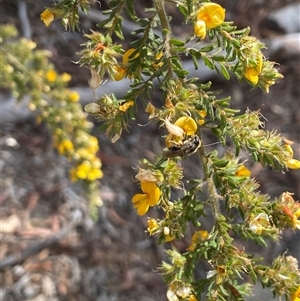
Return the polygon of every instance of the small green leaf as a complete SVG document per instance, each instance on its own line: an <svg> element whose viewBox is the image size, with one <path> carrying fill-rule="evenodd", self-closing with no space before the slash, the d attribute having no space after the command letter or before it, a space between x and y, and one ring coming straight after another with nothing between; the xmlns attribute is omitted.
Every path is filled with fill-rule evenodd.
<svg viewBox="0 0 300 301"><path fill-rule="evenodd" d="M212 60L220 62L224 62L225 61L225 57L223 56L222 56L215 55L211 57L212 59Z"/></svg>
<svg viewBox="0 0 300 301"><path fill-rule="evenodd" d="M176 46L180 46L181 47L185 45L185 42L182 41L178 39L174 39L174 38L170 40L170 43Z"/></svg>
<svg viewBox="0 0 300 301"><path fill-rule="evenodd" d="M185 16L189 15L188 14L188 11L185 6L179 5L178 4L178 8L181 13Z"/></svg>
<svg viewBox="0 0 300 301"><path fill-rule="evenodd" d="M135 10L134 6L134 2L133 0L129 0L127 1L126 2L127 8L127 12L131 19L135 20L137 19Z"/></svg>
<svg viewBox="0 0 300 301"><path fill-rule="evenodd" d="M121 3L120 2L119 0L113 0L108 3L109 7L113 9L114 8L119 7L117 6Z"/></svg>
<svg viewBox="0 0 300 301"><path fill-rule="evenodd" d="M111 19L107 18L109 19L106 19L99 23L97 25L98 28L102 28L107 27L107 24L111 22Z"/></svg>
<svg viewBox="0 0 300 301"><path fill-rule="evenodd" d="M210 52L211 51L216 47L212 44L205 46L199 49L201 50L198 51L203 52Z"/></svg>
<svg viewBox="0 0 300 301"><path fill-rule="evenodd" d="M219 63L221 70L221 72L225 79L228 80L230 79L230 75L227 69L224 64L220 63Z"/></svg>
<svg viewBox="0 0 300 301"><path fill-rule="evenodd" d="M141 27L146 27L149 23L150 22L148 18L140 18L139 17L138 22Z"/></svg>
<svg viewBox="0 0 300 301"><path fill-rule="evenodd" d="M210 68L212 70L216 69L215 68L214 62L209 58L206 56L202 56L202 58L206 66Z"/></svg>
<svg viewBox="0 0 300 301"><path fill-rule="evenodd" d="M192 61L193 61L195 69L198 70L198 60L197 59L194 55L190 56L192 57Z"/></svg>

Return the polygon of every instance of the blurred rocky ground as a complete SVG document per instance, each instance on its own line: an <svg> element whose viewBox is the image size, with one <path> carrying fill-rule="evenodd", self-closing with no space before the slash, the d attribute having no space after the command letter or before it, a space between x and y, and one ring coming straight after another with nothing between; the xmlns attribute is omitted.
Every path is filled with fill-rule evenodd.
<svg viewBox="0 0 300 301"><path fill-rule="evenodd" d="M131 204L131 197L138 189L133 180L139 158L153 159L162 150L161 131L154 125L140 127L135 124L147 124L147 117L141 110L137 120L131 123L130 133L125 133L115 145L95 128L93 134L99 138L101 148L99 155L102 161L104 174L99 192L103 201L97 221L92 221L88 213L87 202L84 198L82 187L67 180L67 163L53 149L50 135L44 125L36 125L30 111L26 109L26 103L16 106L14 100L1 93L1 105L2 109L0 145L1 189L0 199L1 205L0 300L13 301L164 301L166 289L159 274L155 272L162 260L166 260L162 246L157 246L155 239L146 237L147 217L138 217ZM242 110L260 110L266 120L266 128L279 130L287 138L296 142L293 146L296 157L300 156L299 106L300 52L299 2L290 0L252 0L216 1L227 9L227 19L232 19L240 27L251 26L253 34L262 39L269 47L265 54L272 60L277 61L284 78L266 94L258 90L253 90L247 85L241 85L235 80L225 81L216 74L201 72L201 78L213 81L213 89L223 89L223 95L232 95L232 105ZM83 42L82 33L65 33L59 23L55 22L47 29L38 18L45 6L50 6L51 1L17 0L13 1L5 0L0 2L1 22L15 24L21 35L33 39L39 47L52 51L52 60L59 72L69 72L72 76L71 86L81 94L82 104L92 101L92 94L87 85L89 71L71 62L77 59L76 54ZM300 199L299 170L282 173L263 169L260 164L248 161L253 175L261 185L261 191L274 197L285 191L295 192L295 199ZM280 253L287 252L300 260L300 233L289 230L282 233L283 238L280 244L269 242L269 248L264 248L241 241L252 253L264 257L267 263ZM180 38L190 29L183 25L177 11L169 6L168 11L172 16L174 33ZM91 20L82 16L81 25L84 32L94 29L99 17L99 3L94 3ZM193 177L199 173L199 163L195 155L184 161L185 177ZM98 94L112 92L122 95L124 87L109 82L99 88ZM248 300L274 300L269 292L256 285L255 296ZM184 250L189 245L189 233L184 240L176 243L177 249ZM141 16L149 1L139 1L137 8ZM205 145L215 142L214 137L208 133L203 136ZM101 9L107 8L106 1L101 1ZM159 102L159 92L151 101ZM129 36L124 43L124 48L128 48ZM205 274L209 267L204 267L201 273ZM156 216L157 212L151 210L150 214Z"/></svg>

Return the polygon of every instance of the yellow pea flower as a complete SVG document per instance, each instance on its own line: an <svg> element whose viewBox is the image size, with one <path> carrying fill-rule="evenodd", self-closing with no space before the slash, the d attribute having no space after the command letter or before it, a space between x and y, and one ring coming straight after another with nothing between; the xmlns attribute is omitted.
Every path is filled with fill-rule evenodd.
<svg viewBox="0 0 300 301"><path fill-rule="evenodd" d="M119 110L123 112L126 112L130 107L134 105L134 101L131 100L124 103L124 104L119 106Z"/></svg>
<svg viewBox="0 0 300 301"><path fill-rule="evenodd" d="M176 120L174 124L170 123L167 119L166 122L166 126L169 133L166 138L166 146L169 147L175 142L176 143L181 143L183 138L186 136L190 136L194 134L195 133L197 129L197 125L196 121L192 118L187 116L182 116Z"/></svg>
<svg viewBox="0 0 300 301"><path fill-rule="evenodd" d="M186 249L189 251L193 251L195 248L197 244L197 243L205 241L208 238L209 234L207 231L203 230L199 230L194 233L191 240L191 245Z"/></svg>
<svg viewBox="0 0 300 301"><path fill-rule="evenodd" d="M112 79L116 81L120 81L121 80L125 77L126 73L126 68L125 68L121 66L114 66L114 70L117 72L114 74L112 74Z"/></svg>
<svg viewBox="0 0 300 301"><path fill-rule="evenodd" d="M243 165L242 165L238 167L235 173L235 176L242 177L250 177L251 175L251 171L248 169Z"/></svg>
<svg viewBox="0 0 300 301"><path fill-rule="evenodd" d="M41 20L44 22L47 27L51 24L55 17L51 10L47 9L43 11L40 16Z"/></svg>
<svg viewBox="0 0 300 301"><path fill-rule="evenodd" d="M186 134L187 135L189 136L194 134L195 133L197 129L197 125L194 119L190 117L186 116L181 116L183 117L178 118L174 124L179 127L183 129Z"/></svg>
<svg viewBox="0 0 300 301"><path fill-rule="evenodd" d="M194 31L196 35L202 39L204 39L206 35L206 28L211 29L216 27L220 25L224 22L225 18L225 9L218 4L214 3L204 3L198 11L197 14L196 21L194 25Z"/></svg>
<svg viewBox="0 0 300 301"><path fill-rule="evenodd" d="M124 54L122 60L122 62L124 66L125 72L127 72L127 76L130 80L131 79L135 76L132 73L128 74L127 69L131 64L133 59L137 58L139 55L139 53L136 53L133 57L129 57L137 50L133 48L129 48Z"/></svg>
<svg viewBox="0 0 300 301"><path fill-rule="evenodd" d="M130 58L129 57L137 50L133 48L131 48L127 50L124 54L122 60L122 62L124 65L130 63L130 61L139 56L139 53L136 53L134 57Z"/></svg>
<svg viewBox="0 0 300 301"><path fill-rule="evenodd" d="M158 69L164 65L165 64L161 61L157 63L153 63L153 67L156 69ZM163 54L163 52L160 52L155 55L155 60L158 61L162 58Z"/></svg>
<svg viewBox="0 0 300 301"><path fill-rule="evenodd" d="M300 169L300 161L295 159L293 159L293 150L291 146L287 144L285 146L288 153L289 153L289 157L287 161L286 162L287 167L291 169Z"/></svg>
<svg viewBox="0 0 300 301"><path fill-rule="evenodd" d="M286 162L288 168L293 169L300 169L300 161L292 158L293 159L290 159L287 161Z"/></svg>
<svg viewBox="0 0 300 301"><path fill-rule="evenodd" d="M204 39L206 36L206 26L205 21L201 20L197 20L194 24L194 32L198 38Z"/></svg>
<svg viewBox="0 0 300 301"><path fill-rule="evenodd" d="M156 220L152 218L150 218L147 220L148 226L147 230L151 236L152 235L157 231L155 230L159 229L159 226Z"/></svg>
<svg viewBox="0 0 300 301"><path fill-rule="evenodd" d="M141 188L144 193L145 194L137 194L133 196L132 201L134 206L137 210L138 215L143 215L148 211L150 206L155 206L158 202L160 198L161 192L159 188L160 187L157 187L155 183L151 182L142 182L141 184Z"/></svg>
<svg viewBox="0 0 300 301"><path fill-rule="evenodd" d="M205 122L204 118L206 117L207 113L205 110L199 110L198 112L201 117L202 118L198 119L197 123L201 126L201 125L205 124Z"/></svg>
<svg viewBox="0 0 300 301"><path fill-rule="evenodd" d="M155 113L156 109L154 105L149 102L147 105L146 110L145 108L145 112L150 114L149 117L149 119L151 119L155 117Z"/></svg>
<svg viewBox="0 0 300 301"><path fill-rule="evenodd" d="M258 54L257 55L256 64L251 64L247 66L246 67L244 74L244 77L250 82L254 85L255 85L258 83L260 72L261 74L262 66L262 55L260 51L256 53Z"/></svg>

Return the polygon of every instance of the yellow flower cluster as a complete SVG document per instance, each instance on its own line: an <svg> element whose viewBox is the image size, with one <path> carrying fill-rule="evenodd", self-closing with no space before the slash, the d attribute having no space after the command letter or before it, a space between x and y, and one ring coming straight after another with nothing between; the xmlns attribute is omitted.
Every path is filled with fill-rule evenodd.
<svg viewBox="0 0 300 301"><path fill-rule="evenodd" d="M95 157L94 160L90 161L86 160L84 161L76 167L72 168L70 171L71 180L74 181L80 180L84 180L93 181L97 179L102 178L103 174L100 168L101 168L101 164L100 159L99 159Z"/></svg>
<svg viewBox="0 0 300 301"><path fill-rule="evenodd" d="M68 158L75 166L70 171L70 177L72 181L82 180L91 181L102 178L103 174L101 170L101 162L97 155L99 147L97 138L89 134L87 131L88 124L83 121L80 125L83 129L72 130L71 134L67 131L68 125L64 128L56 128L53 134L54 136L54 146L60 154ZM70 106L77 106L76 102L79 100L79 96L77 92L70 92L67 96ZM69 124L69 127L76 126Z"/></svg>
<svg viewBox="0 0 300 301"><path fill-rule="evenodd" d="M213 3L204 3L197 12L196 21L194 24L194 32L199 38L203 39L206 37L207 29L212 29L220 25L224 22L225 18L225 9L220 6L219 4Z"/></svg>
<svg viewBox="0 0 300 301"><path fill-rule="evenodd" d="M73 167L70 171L71 181L84 180L93 181L97 179L102 178L103 174L101 170L101 163L100 159L96 155L99 148L97 138L94 137L85 132L81 132L81 136L78 137L77 142L79 146L73 156L77 163L77 166Z"/></svg>

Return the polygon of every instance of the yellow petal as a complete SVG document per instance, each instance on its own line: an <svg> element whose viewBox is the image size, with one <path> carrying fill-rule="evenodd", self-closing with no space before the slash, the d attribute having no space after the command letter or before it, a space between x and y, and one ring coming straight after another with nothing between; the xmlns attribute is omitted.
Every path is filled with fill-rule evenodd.
<svg viewBox="0 0 300 301"><path fill-rule="evenodd" d="M165 237L165 241L168 242L170 242L174 240L176 237L174 236L168 235Z"/></svg>
<svg viewBox="0 0 300 301"><path fill-rule="evenodd" d="M161 192L159 188L157 186L151 193L149 196L149 201L148 201L150 206L155 206L158 202L160 198Z"/></svg>
<svg viewBox="0 0 300 301"><path fill-rule="evenodd" d="M243 165L242 165L238 167L235 173L236 176L243 177L250 177L251 175L251 171L248 169Z"/></svg>
<svg viewBox="0 0 300 301"><path fill-rule="evenodd" d="M151 119L155 117L155 109L156 109L154 105L149 102L147 105L146 110L145 108L145 112L150 114L149 119Z"/></svg>
<svg viewBox="0 0 300 301"><path fill-rule="evenodd" d="M149 206L148 202L144 202L142 203L141 203L137 210L138 215L142 216L143 215L149 210Z"/></svg>
<svg viewBox="0 0 300 301"><path fill-rule="evenodd" d="M206 25L206 27L211 29L216 27L220 25L224 22L225 18L225 9L218 4L214 3L204 3L199 10L197 16L197 20L201 20L205 21Z"/></svg>
<svg viewBox="0 0 300 301"><path fill-rule="evenodd" d="M253 85L256 85L258 83L259 77L260 72L261 74L262 66L262 54L260 51L256 53L256 63L251 65L247 66L246 70L244 74L245 78L249 80Z"/></svg>
<svg viewBox="0 0 300 301"><path fill-rule="evenodd" d="M134 103L131 99L130 101L125 102L123 105L119 106L119 110L124 111L122 112L126 112L129 108L130 107L134 105Z"/></svg>
<svg viewBox="0 0 300 301"><path fill-rule="evenodd" d="M147 194L149 194L157 187L155 183L151 182L141 182L141 188L143 191L144 192Z"/></svg>
<svg viewBox="0 0 300 301"><path fill-rule="evenodd" d="M160 189L157 187L155 183L151 182L142 182L141 184L141 188L148 196L148 202L150 206L154 206L158 203L161 193Z"/></svg>
<svg viewBox="0 0 300 301"><path fill-rule="evenodd" d="M139 53L137 53L133 56L135 57L129 57L137 50L133 48L131 48L127 50L123 56L122 60L123 64L127 64L128 63L132 60L138 57L139 55Z"/></svg>
<svg viewBox="0 0 300 301"><path fill-rule="evenodd" d="M256 85L258 82L259 76L258 78L259 72L255 69L257 68L248 67L250 68L247 68L244 74L245 78L249 81L254 85Z"/></svg>
<svg viewBox="0 0 300 301"><path fill-rule="evenodd" d="M150 235L154 235L153 234L159 227L159 226L156 220L151 218L150 219L149 218L147 222L148 224L147 232L148 231Z"/></svg>
<svg viewBox="0 0 300 301"><path fill-rule="evenodd" d="M194 23L194 31L195 35L203 40L206 36L206 24L203 20L199 20Z"/></svg>
<svg viewBox="0 0 300 301"><path fill-rule="evenodd" d="M112 79L116 81L120 81L121 80L125 77L126 73L126 68L119 66L114 66L114 69L116 73L114 74L112 74Z"/></svg>
<svg viewBox="0 0 300 301"><path fill-rule="evenodd" d="M300 161L295 159L288 159L290 160L286 161L286 164L289 169L300 169Z"/></svg>
<svg viewBox="0 0 300 301"><path fill-rule="evenodd" d="M291 295L291 300L294 301L300 301L300 285L292 296Z"/></svg>
<svg viewBox="0 0 300 301"><path fill-rule="evenodd" d="M291 159L293 156L293 150L291 146L292 145L285 144L286 151L289 153Z"/></svg>
<svg viewBox="0 0 300 301"><path fill-rule="evenodd" d="M187 116L183 116L178 119L177 120L175 123L176 126L178 126L183 129L186 134L190 136L191 135L192 135L196 132L197 128L197 124L193 118Z"/></svg>
<svg viewBox="0 0 300 301"><path fill-rule="evenodd" d="M135 203L140 203L144 201L144 200L148 198L149 197L145 194L136 194L132 197L132 201L135 205Z"/></svg>
<svg viewBox="0 0 300 301"><path fill-rule="evenodd" d="M200 120L199 118L197 122L200 126L204 124L205 124L205 122L204 118L206 117L207 113L205 110L199 110L198 113L202 118Z"/></svg>
<svg viewBox="0 0 300 301"><path fill-rule="evenodd" d="M40 16L41 20L44 22L47 27L49 26L54 19L55 16L54 15L49 9L45 9L47 10L44 10Z"/></svg>

